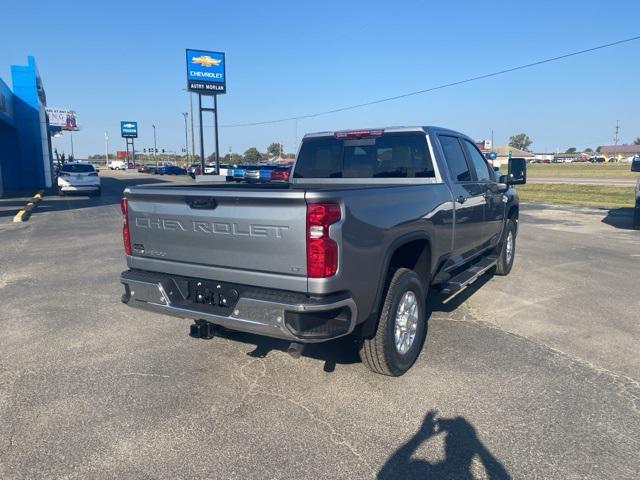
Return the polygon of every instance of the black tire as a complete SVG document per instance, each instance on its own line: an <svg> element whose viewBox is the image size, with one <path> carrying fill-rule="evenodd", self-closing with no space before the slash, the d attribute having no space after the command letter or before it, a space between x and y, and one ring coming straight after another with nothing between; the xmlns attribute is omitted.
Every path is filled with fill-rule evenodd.
<svg viewBox="0 0 640 480"><path fill-rule="evenodd" d="M636 208L634 209L633 228L639 230L640 230L640 208Z"/></svg>
<svg viewBox="0 0 640 480"><path fill-rule="evenodd" d="M506 222L504 235L500 245L496 248L496 252L498 255L498 260L493 273L496 275L505 276L509 274L513 266L516 249L516 225L513 219L508 219ZM508 251L509 235L511 235L511 256L508 255Z"/></svg>
<svg viewBox="0 0 640 480"><path fill-rule="evenodd" d="M101 187L97 189L94 193L95 196L101 196Z"/></svg>
<svg viewBox="0 0 640 480"><path fill-rule="evenodd" d="M392 376L399 376L405 373L414 364L420 353L426 337L427 326L426 311L426 294L420 277L412 270L405 268L400 268L394 272L389 284L379 318L376 334L373 338L362 338L360 349L360 357L363 363L371 370L376 373ZM416 333L413 343L405 353L401 354L396 347L394 335L395 325L395 317L401 300L405 293L411 291L415 294L418 307L418 319Z"/></svg>

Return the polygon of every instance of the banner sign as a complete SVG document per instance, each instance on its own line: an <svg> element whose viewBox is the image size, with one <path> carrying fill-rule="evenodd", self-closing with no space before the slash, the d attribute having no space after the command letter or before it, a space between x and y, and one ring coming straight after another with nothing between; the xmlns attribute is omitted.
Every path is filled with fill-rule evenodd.
<svg viewBox="0 0 640 480"><path fill-rule="evenodd" d="M194 50L186 49L186 56L187 75L188 85L188 90L208 95L221 94L226 93L225 54L221 52Z"/></svg>
<svg viewBox="0 0 640 480"><path fill-rule="evenodd" d="M57 127L62 130L73 131L78 131L79 129L77 125L76 112L73 110L66 109L48 108L45 109L49 120L49 125L53 127Z"/></svg>
<svg viewBox="0 0 640 480"><path fill-rule="evenodd" d="M138 138L138 126L136 121L121 121L121 138Z"/></svg>

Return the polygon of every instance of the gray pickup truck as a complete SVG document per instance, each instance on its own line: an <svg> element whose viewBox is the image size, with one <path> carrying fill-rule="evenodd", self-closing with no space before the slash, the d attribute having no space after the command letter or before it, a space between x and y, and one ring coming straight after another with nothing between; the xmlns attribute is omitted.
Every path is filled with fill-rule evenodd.
<svg viewBox="0 0 640 480"><path fill-rule="evenodd" d="M124 217L123 236L128 270L120 274L125 290L121 301L133 307L194 320L192 335L208 337L219 327L285 339L293 356L299 356L305 343L326 341L351 334L358 342L361 359L373 372L398 376L409 370L421 351L427 331L426 294L431 287L452 298L487 271L506 276L513 266L519 212L518 197L512 185L526 183L526 166L522 159L511 159L508 174L498 177L470 138L454 131L435 127L402 127L317 133L305 135L288 184L206 184L127 187L121 205Z"/></svg>

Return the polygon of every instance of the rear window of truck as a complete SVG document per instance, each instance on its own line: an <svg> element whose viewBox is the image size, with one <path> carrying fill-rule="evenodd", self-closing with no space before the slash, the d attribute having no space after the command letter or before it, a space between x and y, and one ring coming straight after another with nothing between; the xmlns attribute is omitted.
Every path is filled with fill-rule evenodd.
<svg viewBox="0 0 640 480"><path fill-rule="evenodd" d="M339 139L332 137L305 140L302 145L295 168L294 178L434 178L435 173L424 134L390 133L379 137L355 139Z"/></svg>

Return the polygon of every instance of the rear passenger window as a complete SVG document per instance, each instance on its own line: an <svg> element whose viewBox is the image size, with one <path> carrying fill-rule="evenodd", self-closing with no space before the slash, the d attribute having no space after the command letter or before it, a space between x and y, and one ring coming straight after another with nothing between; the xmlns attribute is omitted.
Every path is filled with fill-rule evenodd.
<svg viewBox="0 0 640 480"><path fill-rule="evenodd" d="M490 181L493 177L489 171L489 167L482 154L478 150L474 144L465 139L464 142L470 157L474 165L478 180L479 181Z"/></svg>
<svg viewBox="0 0 640 480"><path fill-rule="evenodd" d="M472 181L470 170L460 143L457 137L445 135L438 135L439 139L444 152L445 159L447 163L450 172L454 181L459 182Z"/></svg>

